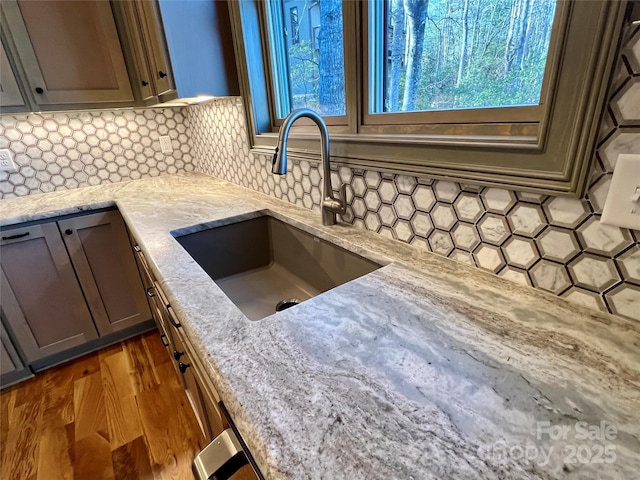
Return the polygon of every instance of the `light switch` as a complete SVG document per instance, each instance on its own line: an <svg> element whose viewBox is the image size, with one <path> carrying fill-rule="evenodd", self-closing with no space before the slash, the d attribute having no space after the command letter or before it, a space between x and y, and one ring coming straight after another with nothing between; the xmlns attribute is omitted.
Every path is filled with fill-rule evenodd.
<svg viewBox="0 0 640 480"><path fill-rule="evenodd" d="M613 176L601 218L601 223L637 230L640 230L640 154L620 154L617 160Z"/></svg>

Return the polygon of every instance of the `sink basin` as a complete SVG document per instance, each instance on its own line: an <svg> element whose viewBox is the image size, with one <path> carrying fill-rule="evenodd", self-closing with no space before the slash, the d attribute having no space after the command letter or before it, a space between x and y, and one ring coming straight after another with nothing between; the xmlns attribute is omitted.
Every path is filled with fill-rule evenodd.
<svg viewBox="0 0 640 480"><path fill-rule="evenodd" d="M380 265L272 217L266 215L183 235L175 235L176 239L249 319L258 320L308 299L378 269Z"/></svg>

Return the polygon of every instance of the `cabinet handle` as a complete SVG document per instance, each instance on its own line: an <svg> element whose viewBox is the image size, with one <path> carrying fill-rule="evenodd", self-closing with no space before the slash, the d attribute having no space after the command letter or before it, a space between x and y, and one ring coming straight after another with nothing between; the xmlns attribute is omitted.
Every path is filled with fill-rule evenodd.
<svg viewBox="0 0 640 480"><path fill-rule="evenodd" d="M160 78L164 78L168 75L165 72L161 71L159 71L158 74Z"/></svg>
<svg viewBox="0 0 640 480"><path fill-rule="evenodd" d="M169 343L166 335L164 334L162 334L160 338L163 345L163 346L168 347L170 346L170 343ZM166 340L166 344L165 342Z"/></svg>
<svg viewBox="0 0 640 480"><path fill-rule="evenodd" d="M146 290L146 295L150 298L152 298L156 296L152 289L155 287L148 287Z"/></svg>
<svg viewBox="0 0 640 480"><path fill-rule="evenodd" d="M173 311L173 309L170 305L166 305L166 309L169 315L169 319L172 324L175 328L180 328L181 324L177 319Z"/></svg>
<svg viewBox="0 0 640 480"><path fill-rule="evenodd" d="M148 82L144 80L142 80L141 83L143 87L145 87L149 85L149 82Z"/></svg>
<svg viewBox="0 0 640 480"><path fill-rule="evenodd" d="M174 350L173 355L175 360L178 361L180 360L181 356L185 355L184 354L184 352L179 352L176 350Z"/></svg>
<svg viewBox="0 0 640 480"><path fill-rule="evenodd" d="M35 92L39 94L43 94L44 93L44 89L40 87L36 87L35 90Z"/></svg>
<svg viewBox="0 0 640 480"><path fill-rule="evenodd" d="M141 252L141 247L140 249L139 245L135 245L133 248L134 252L139 253L137 252Z"/></svg>
<svg viewBox="0 0 640 480"><path fill-rule="evenodd" d="M66 229L64 233L67 235L70 235L74 232L70 229Z"/></svg>
<svg viewBox="0 0 640 480"><path fill-rule="evenodd" d="M2 240L12 240L25 237L29 235L31 233L29 232L25 232L25 233L8 236L4 237L3 235Z"/></svg>
<svg viewBox="0 0 640 480"><path fill-rule="evenodd" d="M179 368L180 372L184 374L186 371L191 365L189 364L185 364L181 362L179 364Z"/></svg>

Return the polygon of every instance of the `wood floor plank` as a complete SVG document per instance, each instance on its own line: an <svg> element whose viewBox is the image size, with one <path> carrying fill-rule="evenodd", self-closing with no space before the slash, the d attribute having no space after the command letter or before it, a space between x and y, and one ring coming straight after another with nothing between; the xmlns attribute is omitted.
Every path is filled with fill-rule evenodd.
<svg viewBox="0 0 640 480"><path fill-rule="evenodd" d="M87 436L75 442L75 453L74 480L115 480L115 475L112 462L110 445L108 440L96 432L92 432Z"/></svg>
<svg viewBox="0 0 640 480"><path fill-rule="evenodd" d="M101 359L101 373L105 402L105 406L111 449L113 450L132 441L143 434L138 412L132 380L131 370L128 356L123 350Z"/></svg>
<svg viewBox="0 0 640 480"><path fill-rule="evenodd" d="M41 410L41 402L39 398L14 408L9 419L10 432L8 432L6 444L3 445L2 468L0 472L0 478L16 480L35 480L37 467L39 443L32 440L40 437Z"/></svg>
<svg viewBox="0 0 640 480"><path fill-rule="evenodd" d="M75 440L73 424L57 425L45 425L40 441L38 459L37 480L47 480L51 479L68 480L74 480L74 466L75 452L74 454Z"/></svg>
<svg viewBox="0 0 640 480"><path fill-rule="evenodd" d="M119 480L153 480L153 474L148 452L144 437L140 436L132 441L112 451L112 461L116 479Z"/></svg>
<svg viewBox="0 0 640 480"><path fill-rule="evenodd" d="M141 337L141 339L145 346L152 360L154 365L159 365L165 363L171 362L172 360L166 347L162 343L160 339L159 335L154 332L151 334L146 334Z"/></svg>
<svg viewBox="0 0 640 480"><path fill-rule="evenodd" d="M124 343L124 350L127 352L132 368L133 383L136 394L145 390L156 387L160 382L153 369L153 360L148 349L140 338L134 340L130 340Z"/></svg>
<svg viewBox="0 0 640 480"><path fill-rule="evenodd" d="M10 412L12 412L14 407L16 392L15 387L4 390L0 395L0 447L6 445L7 437L10 431L9 418ZM2 456L4 452L4 448L0 448L0 461L2 460Z"/></svg>
<svg viewBox="0 0 640 480"><path fill-rule="evenodd" d="M110 356L120 354L123 350L123 346L122 342L105 347L98 352L99 357L100 361L104 360Z"/></svg>
<svg viewBox="0 0 640 480"><path fill-rule="evenodd" d="M193 413L189 411L183 415L181 410L189 403L185 395L184 399L178 398L178 394L184 395L183 391L178 392L172 387L164 383L154 388L146 390L138 394L137 398L145 436L148 442L150 457L155 480L192 480L191 467L192 461L200 450L199 429ZM172 407L181 404L181 409L176 409L173 414L169 415L164 414Z"/></svg>
<svg viewBox="0 0 640 480"><path fill-rule="evenodd" d="M62 368L55 368L41 374L44 375L43 381L44 385L43 392L43 425L48 427L53 426L63 426L73 423L75 418L74 409L74 377L69 372Z"/></svg>
<svg viewBox="0 0 640 480"><path fill-rule="evenodd" d="M198 426L171 359L156 333L135 338L99 353L95 353L39 373L32 379L0 392L0 480L102 480L153 480L193 480L191 469L193 458L206 444L198 440Z"/></svg>
<svg viewBox="0 0 640 480"><path fill-rule="evenodd" d="M74 382L74 399L75 435L76 443L83 438L96 434L106 439L109 443L109 435L105 407L104 395L100 371L81 378Z"/></svg>
<svg viewBox="0 0 640 480"><path fill-rule="evenodd" d="M36 376L20 384L20 388L16 389L15 403L15 407L32 403L33 398L40 398L43 392L43 376Z"/></svg>
<svg viewBox="0 0 640 480"><path fill-rule="evenodd" d="M86 376L99 372L100 367L99 356L99 352L94 352L55 368L62 368L66 370L68 369L69 374L73 376L74 380L77 380Z"/></svg>

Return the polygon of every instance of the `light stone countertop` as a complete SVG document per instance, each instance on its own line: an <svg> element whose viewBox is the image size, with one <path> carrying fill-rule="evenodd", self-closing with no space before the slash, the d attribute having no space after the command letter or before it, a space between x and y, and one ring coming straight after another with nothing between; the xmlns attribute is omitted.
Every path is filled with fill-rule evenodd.
<svg viewBox="0 0 640 480"><path fill-rule="evenodd" d="M116 204L146 256L264 476L269 479L518 479L523 478L632 479L640 473L640 326L634 322L593 311L397 241L348 226L322 227L319 214L202 174L183 174L4 200L0 202L0 225L5 226ZM238 216L253 216L260 210L361 255L386 264L383 268L258 322L248 320L174 239L170 231L192 231L192 226ZM582 439L585 426L594 436L604 421L609 438Z"/></svg>

